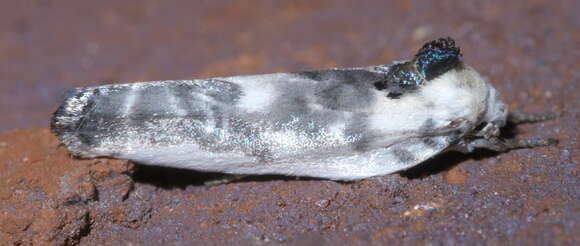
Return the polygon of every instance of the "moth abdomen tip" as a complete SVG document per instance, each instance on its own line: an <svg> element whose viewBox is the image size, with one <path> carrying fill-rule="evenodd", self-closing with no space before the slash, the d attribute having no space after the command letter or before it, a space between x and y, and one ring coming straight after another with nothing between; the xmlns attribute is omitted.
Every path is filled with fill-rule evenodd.
<svg viewBox="0 0 580 246"><path fill-rule="evenodd" d="M455 42L452 38L448 37L434 40L427 43L419 50L414 59L419 71L426 80L430 80L452 69L458 65L462 56L460 48L455 45Z"/></svg>

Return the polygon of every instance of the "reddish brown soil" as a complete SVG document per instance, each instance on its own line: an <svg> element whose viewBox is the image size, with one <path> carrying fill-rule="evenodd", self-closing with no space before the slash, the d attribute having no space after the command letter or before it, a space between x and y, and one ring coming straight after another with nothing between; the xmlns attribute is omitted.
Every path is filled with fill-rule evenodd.
<svg viewBox="0 0 580 246"><path fill-rule="evenodd" d="M0 196L0 237L4 243L27 245L31 244L40 245L49 244L63 245L79 243L80 238L87 235L98 220L111 220L116 223L130 225L127 216L128 212L123 203L134 186L129 174L135 166L125 161L99 159L87 160L73 160L64 148L60 147L57 139L46 129L33 129L16 131L0 135Z"/></svg>
<svg viewBox="0 0 580 246"><path fill-rule="evenodd" d="M439 245L506 244L529 245L580 245L580 197L578 125L580 118L580 62L580 27L579 2L575 0L461 1L367 1L333 0L267 1L245 0L185 1L181 2L144 0L138 4L121 1L11 1L0 8L0 132L0 195L0 245L127 245L251 245L255 244L332 245L411 245L424 244ZM182 170L137 165L125 161L101 159L75 160L46 129L13 130L17 128L45 127L65 88L123 81L173 79L323 68L371 65L409 58L424 41L441 36L453 36L462 48L466 61L489 79L513 109L536 112L562 112L563 116L553 121L519 127L514 133L519 137L554 137L560 139L559 145L500 154L478 152L471 155L445 154L407 172L350 183L277 177L252 177L238 182L212 187L203 186L202 182L219 176Z"/></svg>

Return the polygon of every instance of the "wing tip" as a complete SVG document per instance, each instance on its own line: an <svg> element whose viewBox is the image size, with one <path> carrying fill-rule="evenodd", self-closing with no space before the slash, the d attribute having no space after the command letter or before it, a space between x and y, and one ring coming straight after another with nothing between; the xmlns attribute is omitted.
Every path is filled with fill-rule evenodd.
<svg viewBox="0 0 580 246"><path fill-rule="evenodd" d="M79 135L78 130L82 126L84 119L88 112L92 107L94 90L86 88L75 88L67 91L64 95L62 103L52 115L50 125L51 130L68 149L72 152L74 156L85 157L93 157L89 150L90 146L86 139Z"/></svg>

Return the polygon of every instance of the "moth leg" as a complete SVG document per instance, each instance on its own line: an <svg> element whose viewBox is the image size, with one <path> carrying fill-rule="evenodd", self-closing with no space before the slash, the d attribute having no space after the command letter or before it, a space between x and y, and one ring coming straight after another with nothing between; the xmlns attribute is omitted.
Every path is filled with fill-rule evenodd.
<svg viewBox="0 0 580 246"><path fill-rule="evenodd" d="M229 183L233 182L238 181L249 176L249 175L240 174L237 174L233 175L226 175L223 177L218 179L206 181L204 183L205 186L215 186Z"/></svg>
<svg viewBox="0 0 580 246"><path fill-rule="evenodd" d="M516 112L511 112L508 114L507 121L510 123L515 125L519 124L528 123L532 123L544 121L553 119L558 117L560 115L557 113L536 113Z"/></svg>
<svg viewBox="0 0 580 246"><path fill-rule="evenodd" d="M556 144L559 140L550 138L548 139L537 138L527 139L502 139L495 137L497 138L488 138L490 139L481 138L475 139L468 143L468 148L471 150L475 148L482 148L491 150L499 152L505 152L514 149L531 148L551 145Z"/></svg>

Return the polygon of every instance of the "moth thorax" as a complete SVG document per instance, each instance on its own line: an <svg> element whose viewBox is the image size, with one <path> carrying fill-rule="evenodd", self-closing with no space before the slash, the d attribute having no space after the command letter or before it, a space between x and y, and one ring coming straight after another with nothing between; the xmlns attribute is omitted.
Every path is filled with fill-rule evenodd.
<svg viewBox="0 0 580 246"><path fill-rule="evenodd" d="M418 72L427 80L431 80L454 68L460 64L460 58L463 56L460 52L460 48L455 46L454 40L450 38L441 38L427 43L420 49L413 60L417 67Z"/></svg>

